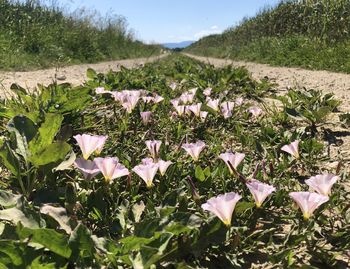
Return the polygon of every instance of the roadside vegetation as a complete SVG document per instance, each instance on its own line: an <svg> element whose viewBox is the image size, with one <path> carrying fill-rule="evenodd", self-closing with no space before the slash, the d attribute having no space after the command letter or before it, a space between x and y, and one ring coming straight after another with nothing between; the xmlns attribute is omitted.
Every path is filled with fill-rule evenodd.
<svg viewBox="0 0 350 269"><path fill-rule="evenodd" d="M126 20L120 16L111 14L103 17L92 11L81 9L70 13L63 8L55 4L47 5L40 1L32 0L21 1L11 0L0 0L0 70L23 70L82 63L141 57L147 57L160 53L161 47L156 45L146 45L135 39L132 31L128 29Z"/></svg>
<svg viewBox="0 0 350 269"><path fill-rule="evenodd" d="M29 93L19 85L12 85L13 98L0 102L0 164L1 168L0 213L0 268L248 268L346 268L349 263L350 233L349 189L344 186L350 181L341 154L330 155L330 128L325 136L325 127L340 104L332 94L323 95L320 91L290 89L283 95L276 95L270 82L253 80L246 69L227 66L219 69L181 56L174 55L158 62L132 69L122 68L119 72L97 73L91 69L87 70L88 82L73 88L69 83L40 86L36 92ZM267 98L281 102L279 107L266 103Z"/></svg>
<svg viewBox="0 0 350 269"><path fill-rule="evenodd" d="M324 0L288 0L280 2L277 6L265 8L252 18L246 18L237 26L229 28L222 34L205 37L190 46L184 51L198 55L245 60L284 66L297 66L312 69L322 69L350 73L350 2L346 0L336 0L332 1Z"/></svg>

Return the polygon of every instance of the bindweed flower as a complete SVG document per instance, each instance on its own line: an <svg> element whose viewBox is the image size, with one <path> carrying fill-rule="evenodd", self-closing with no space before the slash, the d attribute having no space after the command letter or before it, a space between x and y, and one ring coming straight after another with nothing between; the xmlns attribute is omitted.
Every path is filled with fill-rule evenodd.
<svg viewBox="0 0 350 269"><path fill-rule="evenodd" d="M142 98L143 102L147 104L148 103L152 103L154 100L154 98L150 96L143 96Z"/></svg>
<svg viewBox="0 0 350 269"><path fill-rule="evenodd" d="M200 115L202 103L196 103L198 104L191 105L187 107L189 111L193 112L195 116L199 117Z"/></svg>
<svg viewBox="0 0 350 269"><path fill-rule="evenodd" d="M152 163L150 162L146 164L142 164L135 166L132 170L142 179L143 179L146 184L147 188L151 188L153 184L153 180L157 172L159 167L158 163Z"/></svg>
<svg viewBox="0 0 350 269"><path fill-rule="evenodd" d="M212 88L209 87L203 90L203 94L206 96L210 96L212 91Z"/></svg>
<svg viewBox="0 0 350 269"><path fill-rule="evenodd" d="M194 98L194 95L191 93L183 93L179 98L179 99L182 103L183 104L192 103Z"/></svg>
<svg viewBox="0 0 350 269"><path fill-rule="evenodd" d="M139 100L139 95L135 95L129 94L131 95L125 95L123 98L122 107L127 110L128 113L131 113L132 111L136 106Z"/></svg>
<svg viewBox="0 0 350 269"><path fill-rule="evenodd" d="M230 226L231 224L232 215L237 202L242 198L240 195L234 192L219 195L216 197L210 198L206 203L201 206L203 210L209 211L216 215L226 226Z"/></svg>
<svg viewBox="0 0 350 269"><path fill-rule="evenodd" d="M74 136L74 138L77 142L82 152L83 156L83 158L87 160L91 154L95 152L98 154L101 152L107 138L107 136L94 136L92 135L84 134L82 135L78 135Z"/></svg>
<svg viewBox="0 0 350 269"><path fill-rule="evenodd" d="M150 152L153 159L157 159L162 142L158 140L152 140L154 141L148 140L144 142L146 143L146 145Z"/></svg>
<svg viewBox="0 0 350 269"><path fill-rule="evenodd" d="M235 103L238 107L239 106L243 105L244 101L244 99L240 97L238 97L237 99L236 97Z"/></svg>
<svg viewBox="0 0 350 269"><path fill-rule="evenodd" d="M172 163L173 162L169 161L160 160L158 161L159 169L161 176L164 176L168 168Z"/></svg>
<svg viewBox="0 0 350 269"><path fill-rule="evenodd" d="M164 99L162 96L155 94L153 98L153 102L156 104L163 101Z"/></svg>
<svg viewBox="0 0 350 269"><path fill-rule="evenodd" d="M177 99L171 99L170 101L173 106L175 107L179 105L180 101Z"/></svg>
<svg viewBox="0 0 350 269"><path fill-rule="evenodd" d="M106 157L104 158L95 158L94 161L99 169L102 173L104 177L106 182L109 183L114 179L124 176L129 175L129 172L127 168L123 165L119 163L119 159L115 157Z"/></svg>
<svg viewBox="0 0 350 269"><path fill-rule="evenodd" d="M171 82L173 83L170 83L169 87L173 90L175 90L177 87L177 83L175 82Z"/></svg>
<svg viewBox="0 0 350 269"><path fill-rule="evenodd" d="M206 119L208 115L208 112L206 111L201 111L200 114L201 121L204 122Z"/></svg>
<svg viewBox="0 0 350 269"><path fill-rule="evenodd" d="M207 102L206 105L211 108L215 111L217 111L215 112L219 111L219 104L220 100L219 99L215 99L207 98Z"/></svg>
<svg viewBox="0 0 350 269"><path fill-rule="evenodd" d="M245 156L245 154L241 153L234 153L226 152L228 153L223 153L219 155L219 158L223 160L226 164L228 167L231 174L234 174L235 171L240 163L241 163Z"/></svg>
<svg viewBox="0 0 350 269"><path fill-rule="evenodd" d="M144 165L150 164L154 163L154 160L151 158L145 158L141 160L141 163Z"/></svg>
<svg viewBox="0 0 350 269"><path fill-rule="evenodd" d="M303 214L304 219L309 219L317 208L324 203L326 203L329 199L327 196L316 193L310 192L291 192L289 195L297 204L301 210Z"/></svg>
<svg viewBox="0 0 350 269"><path fill-rule="evenodd" d="M202 141L198 141L195 143L186 143L182 145L182 148L192 157L194 161L198 161L199 157L199 156L201 152L205 147L206 146L204 142Z"/></svg>
<svg viewBox="0 0 350 269"><path fill-rule="evenodd" d="M221 111L225 119L230 117L232 116L232 112L235 104L234 102L223 102L220 107L221 107Z"/></svg>
<svg viewBox="0 0 350 269"><path fill-rule="evenodd" d="M193 94L191 95L195 96L198 89L197 87L195 88L193 88L188 91L188 93Z"/></svg>
<svg viewBox="0 0 350 269"><path fill-rule="evenodd" d="M96 94L100 94L111 93L110 91L106 91L104 87L97 87L96 89L95 87L95 92Z"/></svg>
<svg viewBox="0 0 350 269"><path fill-rule="evenodd" d="M321 174L323 175L318 175L314 176L309 179L305 181L305 183L318 193L322 195L328 196L330 194L332 186L334 185L339 178L339 177L332 174Z"/></svg>
<svg viewBox="0 0 350 269"><path fill-rule="evenodd" d="M272 186L261 182L255 179L250 179L246 184L253 196L256 204L257 209L258 208L260 208L262 204L267 197L269 195L276 190L275 187Z"/></svg>
<svg viewBox="0 0 350 269"><path fill-rule="evenodd" d="M174 106L174 107L176 110L179 116L182 116L186 111L186 107L183 105L176 105L178 106Z"/></svg>
<svg viewBox="0 0 350 269"><path fill-rule="evenodd" d="M95 162L90 160L86 160L82 158L75 159L74 166L81 171L85 179L89 180L96 176L96 175L100 173L100 171Z"/></svg>
<svg viewBox="0 0 350 269"><path fill-rule="evenodd" d="M140 112L140 115L142 119L142 121L144 125L149 125L147 124L151 121L152 113L151 111L146 111L144 112Z"/></svg>
<svg viewBox="0 0 350 269"><path fill-rule="evenodd" d="M248 112L251 113L254 118L256 118L262 114L263 110L260 108L256 106L248 108Z"/></svg>
<svg viewBox="0 0 350 269"><path fill-rule="evenodd" d="M299 149L298 144L299 146L299 140L295 140L295 141L288 145L284 145L281 149L281 150L286 152L290 154L296 158L297 159L299 159L300 155L299 154Z"/></svg>

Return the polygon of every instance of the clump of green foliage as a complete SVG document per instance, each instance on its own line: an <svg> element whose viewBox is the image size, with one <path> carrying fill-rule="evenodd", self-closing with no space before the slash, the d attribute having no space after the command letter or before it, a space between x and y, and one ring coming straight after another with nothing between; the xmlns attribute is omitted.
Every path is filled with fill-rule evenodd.
<svg viewBox="0 0 350 269"><path fill-rule="evenodd" d="M259 12L256 16L244 19L238 26L229 28L222 35L214 35L203 38L188 48L187 51L196 54L210 56L249 60L260 62L286 66L298 66L315 69L327 69L337 71L350 72L350 67L347 55L350 49L349 33L350 29L350 2L345 0L328 1L324 0L305 0L301 1L290 0L282 1L274 7L268 7Z"/></svg>
<svg viewBox="0 0 350 269"><path fill-rule="evenodd" d="M94 12L81 9L70 13L55 4L49 6L39 1L33 0L22 1L8 0L0 0L0 65L2 69L20 69L39 68L71 63L94 62L98 61L139 57L146 57L160 52L161 47L154 45L146 45L135 39L132 32L128 29L126 20L118 15L107 15L103 17Z"/></svg>

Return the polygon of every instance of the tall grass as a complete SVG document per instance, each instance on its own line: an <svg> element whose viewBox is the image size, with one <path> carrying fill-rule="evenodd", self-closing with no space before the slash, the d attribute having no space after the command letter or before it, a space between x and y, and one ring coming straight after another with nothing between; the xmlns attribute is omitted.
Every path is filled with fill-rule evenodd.
<svg viewBox="0 0 350 269"><path fill-rule="evenodd" d="M188 48L189 52L210 56L223 57L238 59L245 59L281 65L298 66L320 69L328 69L332 70L350 72L349 56L350 48L350 1L346 0L291 0L282 1L274 7L267 7L260 11L256 16L244 19L238 26L229 28L222 35L213 35L202 39Z"/></svg>
<svg viewBox="0 0 350 269"><path fill-rule="evenodd" d="M120 16L111 14L103 17L92 11L81 9L69 13L55 3L48 5L36 0L17 1L11 0L0 0L0 69L24 69L45 67L60 64L90 62L152 55L160 52L160 47L155 45L146 45L134 38L132 31L128 29L126 20Z"/></svg>

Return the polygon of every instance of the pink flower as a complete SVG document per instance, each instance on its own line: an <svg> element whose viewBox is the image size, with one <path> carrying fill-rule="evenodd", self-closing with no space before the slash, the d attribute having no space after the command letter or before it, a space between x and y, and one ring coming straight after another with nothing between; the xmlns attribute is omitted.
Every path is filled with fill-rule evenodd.
<svg viewBox="0 0 350 269"><path fill-rule="evenodd" d="M326 203L329 199L327 196L316 193L308 192L291 192L289 195L297 204L300 208L303 213L304 219L309 219L313 213L318 207L324 203Z"/></svg>
<svg viewBox="0 0 350 269"><path fill-rule="evenodd" d="M235 103L237 106L241 106L244 102L244 99L240 97L238 97L237 99L236 97Z"/></svg>
<svg viewBox="0 0 350 269"><path fill-rule="evenodd" d="M206 146L204 142L202 141L198 141L195 143L186 143L182 145L182 148L185 149L188 154L196 161L198 161L199 157L199 156L201 152L205 147Z"/></svg>
<svg viewBox="0 0 350 269"><path fill-rule="evenodd" d="M175 90L177 87L177 83L173 82L168 86L173 90Z"/></svg>
<svg viewBox="0 0 350 269"><path fill-rule="evenodd" d="M212 91L212 88L209 87L203 90L203 94L206 96L210 96Z"/></svg>
<svg viewBox="0 0 350 269"><path fill-rule="evenodd" d="M183 104L192 103L194 98L194 95L191 93L183 93L179 98L179 99Z"/></svg>
<svg viewBox="0 0 350 269"><path fill-rule="evenodd" d="M144 102L145 103L150 103L154 101L154 98L150 96L143 96L142 99Z"/></svg>
<svg viewBox="0 0 350 269"><path fill-rule="evenodd" d="M207 98L207 103L206 105L211 108L215 111L219 111L219 104L220 100L219 99L215 99Z"/></svg>
<svg viewBox="0 0 350 269"><path fill-rule="evenodd" d="M107 136L94 136L86 134L82 134L84 135L78 135L74 136L74 138L77 142L83 154L83 158L87 160L91 154L95 152L98 154L101 152L105 142L107 138Z"/></svg>
<svg viewBox="0 0 350 269"><path fill-rule="evenodd" d="M104 87L99 87L95 88L95 93L98 94L111 93L110 91L106 91Z"/></svg>
<svg viewBox="0 0 350 269"><path fill-rule="evenodd" d="M235 104L234 102L223 102L221 105L221 111L224 117L224 118L228 118L232 116L232 112Z"/></svg>
<svg viewBox="0 0 350 269"><path fill-rule="evenodd" d="M175 107L178 106L180 101L177 99L172 99L170 100L171 104Z"/></svg>
<svg viewBox="0 0 350 269"><path fill-rule="evenodd" d="M144 125L147 125L151 120L152 112L150 111L146 111L144 112L140 112L140 115L142 119Z"/></svg>
<svg viewBox="0 0 350 269"><path fill-rule="evenodd" d="M267 197L269 195L276 190L273 186L266 184L254 179L249 180L246 184L253 196L255 200L257 208L258 207L259 208Z"/></svg>
<svg viewBox="0 0 350 269"><path fill-rule="evenodd" d="M176 105L178 106L174 106L174 107L176 110L179 116L182 116L186 111L186 107L183 105Z"/></svg>
<svg viewBox="0 0 350 269"><path fill-rule="evenodd" d="M262 110L262 109L256 106L252 107L251 106L248 110L248 112L252 114L254 118L255 117L256 118L261 115L263 111Z"/></svg>
<svg viewBox="0 0 350 269"><path fill-rule="evenodd" d="M158 170L159 165L156 163L150 163L150 162L147 164L141 164L136 166L132 169L139 177L145 181L147 188L151 188L153 183L153 180Z"/></svg>
<svg viewBox="0 0 350 269"><path fill-rule="evenodd" d="M144 142L146 143L146 145L149 150L151 154L152 158L157 159L162 142L158 140L152 140L154 141L148 140Z"/></svg>
<svg viewBox="0 0 350 269"><path fill-rule="evenodd" d="M330 194L332 186L334 185L339 178L339 177L332 174L321 174L323 175L318 175L314 176L309 179L305 181L305 183L318 193L322 195L328 196Z"/></svg>
<svg viewBox="0 0 350 269"><path fill-rule="evenodd" d="M100 173L100 171L95 162L90 160L86 160L82 158L75 159L74 166L81 171L85 179L89 180L96 176L96 175Z"/></svg>
<svg viewBox="0 0 350 269"><path fill-rule="evenodd" d="M201 111L200 114L201 121L204 122L208 115L208 112L206 111Z"/></svg>
<svg viewBox="0 0 350 269"><path fill-rule="evenodd" d="M108 157L104 158L95 158L94 161L99 169L102 173L107 183L109 183L114 179L124 176L129 175L129 171L128 170L124 165L120 164L118 158L114 157Z"/></svg>
<svg viewBox="0 0 350 269"><path fill-rule="evenodd" d="M219 155L219 158L223 160L226 164L228 167L231 174L234 174L234 172L237 168L240 163L241 163L245 156L245 154L241 153L234 153L226 152L228 153L223 153Z"/></svg>
<svg viewBox="0 0 350 269"><path fill-rule="evenodd" d="M202 103L196 103L198 104L191 105L187 107L189 111L192 111L193 112L195 116L199 117L200 115Z"/></svg>
<svg viewBox="0 0 350 269"><path fill-rule="evenodd" d="M162 96L155 94L153 98L153 101L154 103L158 103L164 100L164 98Z"/></svg>
<svg viewBox="0 0 350 269"><path fill-rule="evenodd" d="M128 94L123 97L122 107L127 110L128 113L131 113L132 111L136 106L139 100L139 95L135 94Z"/></svg>
<svg viewBox="0 0 350 269"><path fill-rule="evenodd" d="M299 143L299 140L295 140L295 141L288 145L285 145L280 149L290 154L296 158L297 159L299 159L300 155L299 157L299 151L298 147Z"/></svg>
<svg viewBox="0 0 350 269"><path fill-rule="evenodd" d="M168 168L172 163L173 162L169 161L160 160L158 161L159 169L161 176L164 176Z"/></svg>
<svg viewBox="0 0 350 269"><path fill-rule="evenodd" d="M195 96L198 89L197 87L195 88L193 88L188 91L188 92L194 96Z"/></svg>
<svg viewBox="0 0 350 269"><path fill-rule="evenodd" d="M216 215L226 226L230 226L231 224L232 215L237 202L242 198L240 195L234 192L219 195L216 197L211 198L205 203L201 206L203 210L209 211Z"/></svg>
<svg viewBox="0 0 350 269"><path fill-rule="evenodd" d="M141 163L144 165L155 163L153 162L155 161L151 158L146 158L142 159Z"/></svg>

